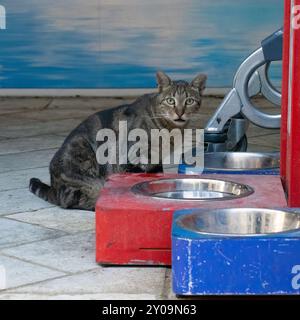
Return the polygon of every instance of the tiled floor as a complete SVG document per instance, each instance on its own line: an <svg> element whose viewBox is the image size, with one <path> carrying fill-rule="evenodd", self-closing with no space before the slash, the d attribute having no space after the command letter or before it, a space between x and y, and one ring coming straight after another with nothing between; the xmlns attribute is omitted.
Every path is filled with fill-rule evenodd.
<svg viewBox="0 0 300 320"><path fill-rule="evenodd" d="M96 98L62 98L58 99L42 98L1 98L0 103L0 265L6 269L6 289L0 292L0 299L149 299L174 298L171 288L170 269L142 267L103 268L94 263L94 213L76 210L64 210L53 206L32 195L28 190L28 182L31 177L37 177L46 182L49 180L48 165L51 158L62 142L67 133L83 119L96 111L130 101L130 99ZM249 151L270 151L279 150L279 130L267 130L252 126L248 130L249 142ZM206 98L203 104L203 116L196 120L202 127L221 100L220 98ZM277 111L265 105L269 112Z"/></svg>

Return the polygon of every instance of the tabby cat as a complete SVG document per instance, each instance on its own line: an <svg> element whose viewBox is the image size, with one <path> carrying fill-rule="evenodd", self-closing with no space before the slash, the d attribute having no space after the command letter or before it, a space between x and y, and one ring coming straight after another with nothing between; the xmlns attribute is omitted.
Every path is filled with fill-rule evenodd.
<svg viewBox="0 0 300 320"><path fill-rule="evenodd" d="M45 184L36 178L32 178L29 185L30 191L39 197L53 204L66 208L89 210L94 210L97 197L108 175L113 173L132 172L161 172L162 166L152 165L112 164L99 165L96 158L96 152L101 142L96 141L97 132L103 128L109 128L117 132L119 127L119 121L127 121L128 131L137 128L145 129L149 134L151 129L159 129L166 128L170 130L177 128L181 129L186 128L190 120L199 110L206 81L206 75L200 74L190 83L183 81L172 81L164 72L157 72L158 93L148 94L142 96L132 103L96 113L89 117L71 132L53 158L50 164L51 187Z"/></svg>

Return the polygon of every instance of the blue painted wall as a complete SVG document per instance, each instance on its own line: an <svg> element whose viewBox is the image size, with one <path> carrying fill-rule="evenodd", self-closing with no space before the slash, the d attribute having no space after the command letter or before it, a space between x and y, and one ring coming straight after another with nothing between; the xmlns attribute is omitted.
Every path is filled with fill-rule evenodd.
<svg viewBox="0 0 300 320"><path fill-rule="evenodd" d="M155 86L154 72L158 69L166 70L175 78L191 79L197 72L205 72L209 75L209 87L229 87L234 73L241 61L259 45L260 41L282 25L283 9L283 0L125 0L65 0L61 1L39 0L0 0L0 4L5 6L7 11L7 30L0 30L0 87L7 88L146 88ZM278 66L274 72L275 81L280 79L280 70Z"/></svg>

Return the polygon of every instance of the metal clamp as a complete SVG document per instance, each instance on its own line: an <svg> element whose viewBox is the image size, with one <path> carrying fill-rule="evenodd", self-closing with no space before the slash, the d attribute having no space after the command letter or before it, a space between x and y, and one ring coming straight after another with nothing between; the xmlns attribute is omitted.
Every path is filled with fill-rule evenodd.
<svg viewBox="0 0 300 320"><path fill-rule="evenodd" d="M275 105L277 106L281 106L281 92L280 92L274 87L269 78L269 73L268 75L270 64L270 62L265 64L265 65L258 69L257 73L259 74L261 85L261 92L264 97Z"/></svg>
<svg viewBox="0 0 300 320"><path fill-rule="evenodd" d="M268 72L271 61L278 61L282 59L282 36L283 32L281 28L269 37L262 41L262 46L249 56L240 66L234 78L233 85L233 89L228 93L219 107L208 123L205 129L206 133L222 133L229 120L238 114L242 114L245 118L256 125L266 128L280 128L281 114L275 115L267 114L259 110L249 99L261 92L268 100L277 105L281 105L281 94L272 84L269 78Z"/></svg>
<svg viewBox="0 0 300 320"><path fill-rule="evenodd" d="M259 48L243 62L238 71L235 78L234 87L235 87L241 102L241 112L248 120L256 125L266 128L280 128L281 114L273 115L267 114L259 110L254 106L250 100L248 90L248 84L251 77L257 69L266 63L263 48Z"/></svg>

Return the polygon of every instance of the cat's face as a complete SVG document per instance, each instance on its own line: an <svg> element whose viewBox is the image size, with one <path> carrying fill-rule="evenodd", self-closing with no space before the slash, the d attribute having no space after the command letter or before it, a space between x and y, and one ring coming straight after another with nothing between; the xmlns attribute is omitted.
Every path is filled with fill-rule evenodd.
<svg viewBox="0 0 300 320"><path fill-rule="evenodd" d="M157 72L157 79L159 91L157 111L161 117L169 123L173 127L178 128L185 127L190 119L199 111L202 100L202 96L205 86L207 76L203 74L198 75L191 83L184 81L172 81L167 75L162 72Z"/></svg>

